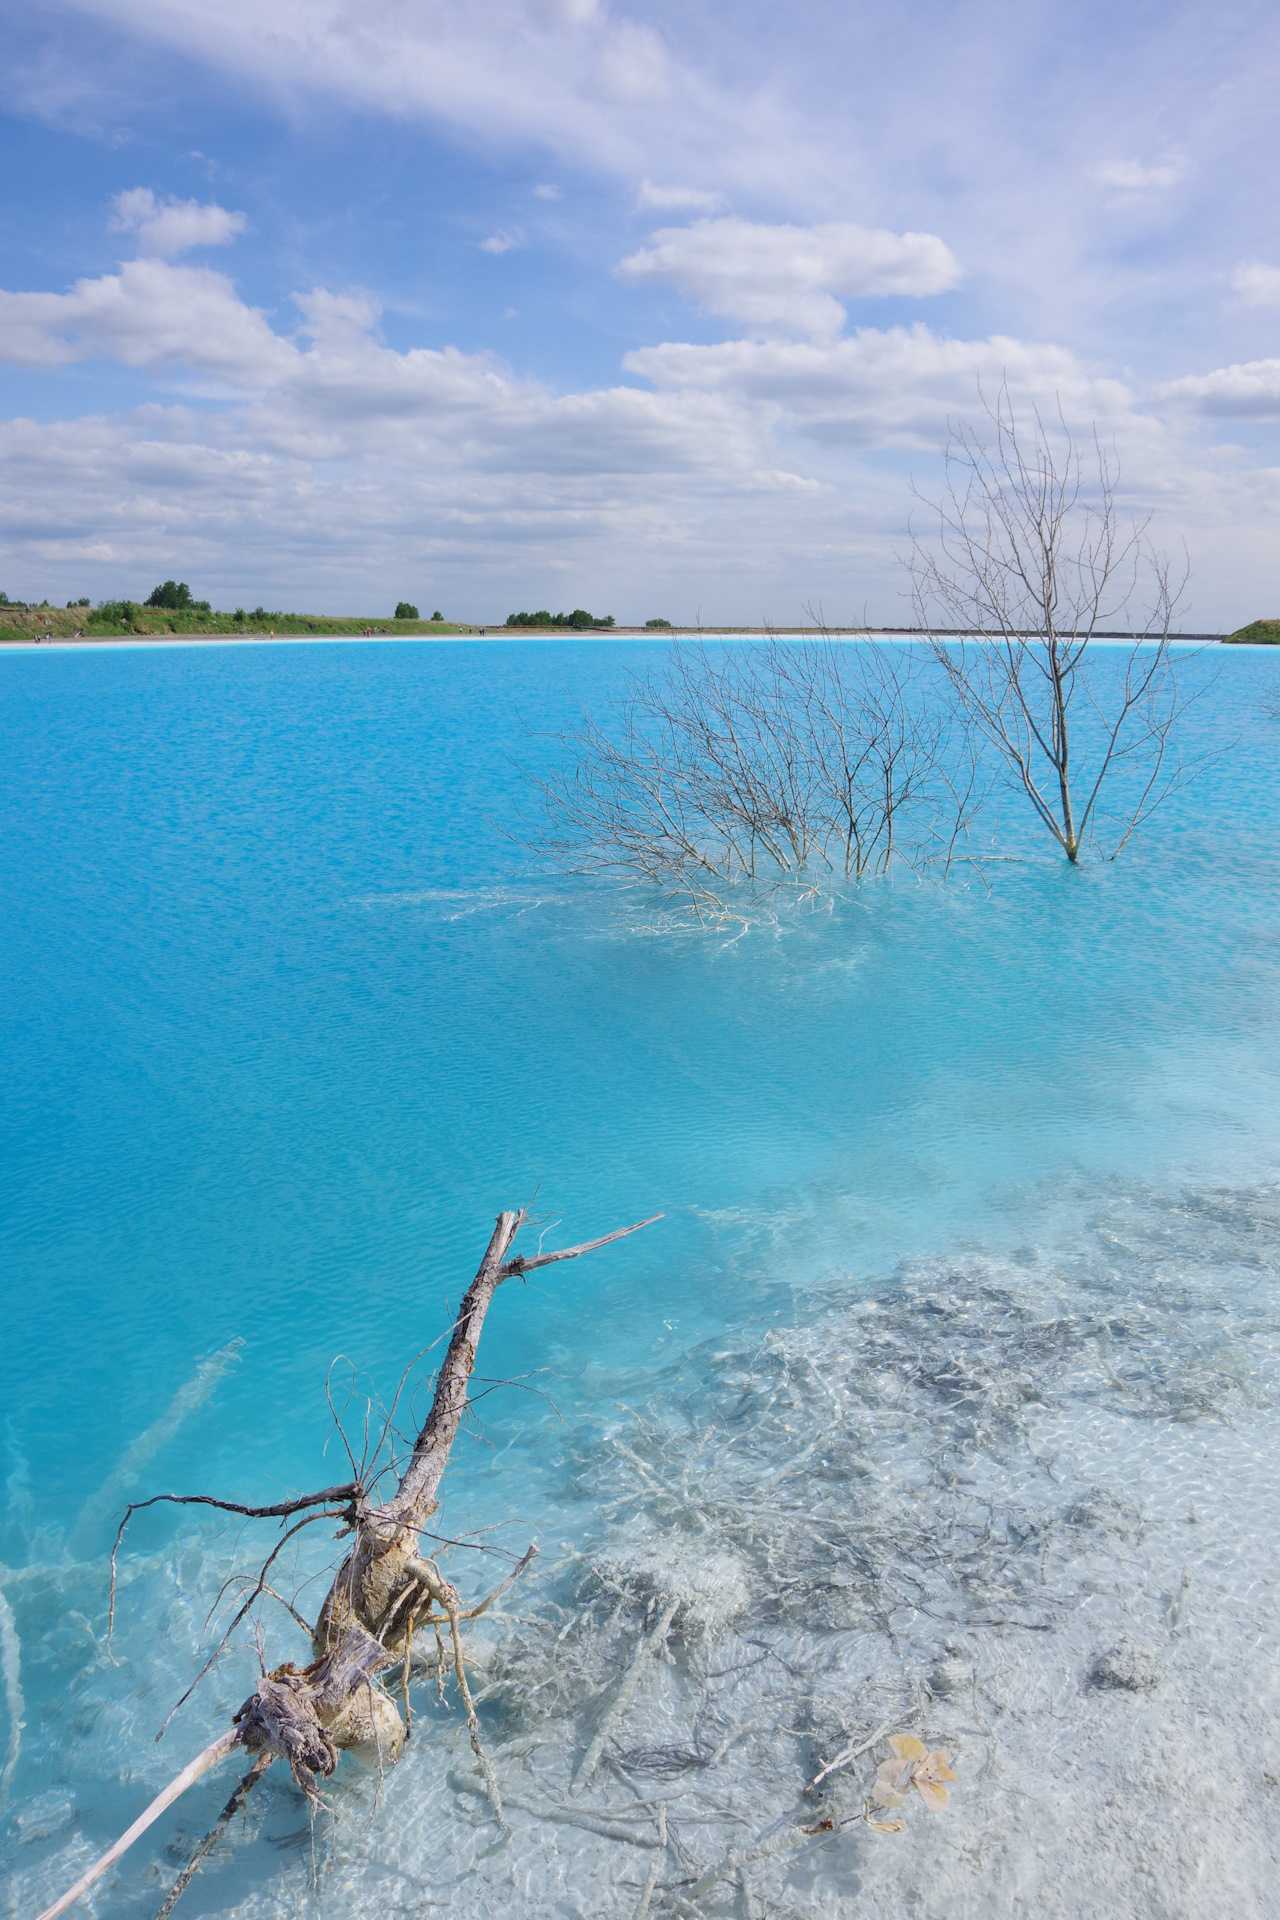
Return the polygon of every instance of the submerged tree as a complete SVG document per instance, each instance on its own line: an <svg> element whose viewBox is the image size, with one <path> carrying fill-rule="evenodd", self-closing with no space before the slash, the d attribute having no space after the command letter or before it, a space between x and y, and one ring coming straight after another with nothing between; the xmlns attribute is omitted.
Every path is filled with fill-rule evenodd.
<svg viewBox="0 0 1280 1920"><path fill-rule="evenodd" d="M954 752L949 718L921 687L918 663L901 648L871 644L847 647L826 640L715 651L676 644L664 669L634 680L621 714L606 724L592 719L567 744L573 767L542 785L553 828L545 846L572 870L649 884L670 900L712 919L741 916L746 901L787 888L807 899L835 883L886 874L896 865L950 864L969 820L974 794L973 761Z"/></svg>
<svg viewBox="0 0 1280 1920"><path fill-rule="evenodd" d="M1072 864L1101 825L1103 788L1113 788L1118 807L1109 813L1112 858L1180 780L1170 741L1182 704L1169 643L1188 579L1185 565L1176 572L1149 539L1149 520L1124 521L1117 498L1118 466L1093 431L1083 456L1060 414L1052 432L1038 411L1020 423L1005 387L987 409L988 431L953 427L946 452L942 498L924 501L937 523L931 543L915 540L910 565L917 625L932 636L933 651L964 719L997 756ZM1114 685L1084 665L1091 645L1120 626L1131 640Z"/></svg>

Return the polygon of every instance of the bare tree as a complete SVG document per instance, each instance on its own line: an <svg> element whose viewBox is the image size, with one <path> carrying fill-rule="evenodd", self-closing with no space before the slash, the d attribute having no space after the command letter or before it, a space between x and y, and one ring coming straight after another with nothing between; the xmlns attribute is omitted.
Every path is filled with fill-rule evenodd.
<svg viewBox="0 0 1280 1920"><path fill-rule="evenodd" d="M947 446L941 499L924 501L937 522L933 539L914 542L910 565L917 625L928 634L961 714L1004 764L1036 814L1073 864L1102 823L1104 788L1116 803L1107 810L1108 850L1113 858L1182 777L1171 755L1171 736L1182 705L1170 644L1171 629L1187 585L1186 564L1177 573L1149 539L1149 521L1124 522L1117 500L1117 464L1093 431L1082 454L1060 413L1052 432L1038 411L1020 423L1004 386L993 404L985 401L988 430L953 426ZM1133 640L1115 679L1084 663L1093 641L1120 628Z"/></svg>
<svg viewBox="0 0 1280 1920"><path fill-rule="evenodd" d="M832 884L886 874L895 865L951 864L974 802L972 767L957 782L949 752L951 724L937 702L920 696L918 663L904 649L872 643L843 646L824 636L820 641L720 649L674 645L664 670L635 679L620 714L587 725L564 743L573 766L542 785L552 828L542 846L572 870L645 883L704 918L739 918L765 895L810 898Z"/></svg>

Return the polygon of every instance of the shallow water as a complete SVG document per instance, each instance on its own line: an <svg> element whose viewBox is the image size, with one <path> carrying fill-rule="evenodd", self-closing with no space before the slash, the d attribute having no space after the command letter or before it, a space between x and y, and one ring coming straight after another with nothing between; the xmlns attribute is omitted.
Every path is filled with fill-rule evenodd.
<svg viewBox="0 0 1280 1920"><path fill-rule="evenodd" d="M0 1227L9 1338L2 1357L9 1489L0 1522L0 1694L26 1718L9 1785L10 1912L27 1914L76 1872L245 1695L253 1657L225 1661L157 1749L149 1738L210 1643L201 1622L223 1574L254 1554L240 1528L143 1515L129 1541L118 1666L101 1647L105 1554L122 1501L160 1488L216 1490L249 1502L342 1477L323 1377L352 1416L445 1326L499 1207L530 1201L540 1226L573 1240L663 1208L660 1228L500 1297L484 1341L489 1394L451 1472L441 1526L544 1552L510 1613L489 1630L487 1723L512 1803L513 1841L495 1853L452 1713L429 1707L372 1824L357 1780L313 1837L289 1792L269 1786L242 1837L187 1895L188 1911L338 1915L450 1899L456 1912L634 1913L653 1850L564 1822L562 1810L677 1795L653 1911L865 1911L1261 1913L1280 1794L1265 1785L1276 1538L1277 995L1280 657L1260 650L1196 657L1187 673L1215 676L1189 723L1214 760L1121 862L1069 873L1012 816L984 878L871 886L839 908L731 943L664 932L647 904L549 876L518 845L531 772L555 762L557 733L658 650L583 642L13 653L0 660L7 980ZM800 1787L840 1745L908 1713L960 1755L953 1807L897 1836L819 1835L699 1889L699 1875L794 1814ZM684 1604L669 1654L649 1662L594 1787L572 1800L567 1776L663 1592ZM101 1916L147 1912L226 1792L213 1781L97 1897ZM1157 1660L1161 1684L1141 1697L1087 1687L1089 1661L1126 1633ZM491 1561L455 1554L450 1572L470 1589L489 1583ZM866 1780L852 1767L829 1813L847 1819ZM1081 1824L1095 1836L1093 1878L1079 1878ZM920 1692L951 1658L964 1687ZM332 1549L304 1538L301 1578ZM557 1640L574 1593L587 1624ZM281 1613L270 1654L297 1651Z"/></svg>

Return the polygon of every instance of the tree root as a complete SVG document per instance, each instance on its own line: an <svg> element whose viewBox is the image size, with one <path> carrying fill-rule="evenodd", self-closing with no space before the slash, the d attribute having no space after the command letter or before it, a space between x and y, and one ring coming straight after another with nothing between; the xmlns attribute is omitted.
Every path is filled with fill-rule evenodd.
<svg viewBox="0 0 1280 1920"><path fill-rule="evenodd" d="M261 1679L226 1731L175 1777L124 1835L38 1920L54 1920L81 1897L191 1785L238 1748L253 1754L253 1764L175 1885L161 1913L168 1914L253 1786L275 1760L283 1760L313 1812L322 1802L319 1783L333 1775L342 1749L375 1750L380 1766L399 1757L408 1730L408 1685L414 1635L428 1625L437 1639L439 1684L443 1685L445 1658L441 1629L447 1625L455 1675L483 1792L502 1831L507 1831L497 1776L483 1746L460 1637L460 1625L483 1614L527 1568L537 1549L532 1546L501 1583L472 1608L464 1608L456 1589L418 1549L427 1523L437 1509L441 1481L466 1408L479 1340L493 1295L504 1282L605 1247L656 1221L658 1215L569 1248L514 1257L510 1249L527 1216L520 1210L500 1213L479 1269L464 1297L437 1376L431 1408L403 1467L380 1452L394 1447L394 1405L371 1457L358 1466L348 1447L354 1478L348 1483L259 1507L203 1495L163 1493L129 1505L118 1527L110 1558L108 1641L114 1624L119 1552L132 1515L157 1503L202 1506L247 1517L292 1521L262 1565L212 1654L177 1704L182 1705L262 1596L280 1598L266 1580L273 1563L294 1534L318 1519L336 1519L352 1543L333 1580L312 1633L312 1661L302 1668L289 1661L268 1672L260 1647ZM625 1680L593 1741L586 1776L593 1772L609 1726L629 1698ZM379 1676L398 1668L407 1709L404 1717ZM641 1650L656 1651L675 1613L674 1602ZM390 1471L397 1474L396 1492L379 1506L371 1493ZM0 1613L0 1637L6 1686L12 1665Z"/></svg>
<svg viewBox="0 0 1280 1920"><path fill-rule="evenodd" d="M573 1826L606 1839L620 1841L646 1850L665 1845L651 1834L625 1823L634 1816L629 1808L625 1815L531 1801L509 1795L507 1804L538 1819L557 1824ZM481 1798L486 1797L483 1783L455 1771L449 1775L449 1784L457 1791Z"/></svg>
<svg viewBox="0 0 1280 1920"><path fill-rule="evenodd" d="M169 1920L179 1900L233 1818L239 1813L251 1791L270 1766L272 1757L268 1752L257 1755L250 1769L241 1779L212 1827L199 1844L155 1915L155 1920Z"/></svg>

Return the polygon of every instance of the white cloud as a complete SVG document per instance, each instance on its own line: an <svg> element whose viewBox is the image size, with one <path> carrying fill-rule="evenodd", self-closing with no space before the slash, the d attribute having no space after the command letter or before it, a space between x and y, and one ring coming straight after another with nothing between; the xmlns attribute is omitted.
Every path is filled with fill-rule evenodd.
<svg viewBox="0 0 1280 1920"><path fill-rule="evenodd" d="M301 317L300 340L275 331L262 313L241 301L230 279L209 270L148 260L124 263L117 274L79 282L66 294L0 292L0 360L50 366L88 360L108 360L192 382L218 381L224 399L248 403L258 432L328 451L334 437L360 443L371 421L401 422L415 439L424 425L469 414L485 421L487 435L528 441L535 455L538 434L548 434L547 456L554 465L566 431L582 422L615 424L596 450L583 449L572 464L622 468L630 455L644 465L657 446L677 467L714 466L732 444L752 435L716 395L695 396L692 402L626 387L559 396L537 381L519 379L494 356L446 347L387 348L375 336L379 307L367 294L316 289L293 296Z"/></svg>
<svg viewBox="0 0 1280 1920"><path fill-rule="evenodd" d="M275 376L287 366L294 350L271 329L263 315L240 300L230 279L211 270L145 259L123 263L117 273L77 281L68 293L0 293L0 358L30 366L54 366L76 361L111 359L136 368L195 367L215 376L245 378L256 384Z"/></svg>
<svg viewBox="0 0 1280 1920"><path fill-rule="evenodd" d="M599 0L487 0L485 7L460 8L454 0L365 0L357 14L342 0L222 0L215 9L190 0L59 0L148 42L212 66L272 98L338 100L397 117L431 117L464 130L468 142L492 142L506 149L522 143L636 183L660 152L674 176L775 190L780 181L801 177L817 186L827 177L831 156L808 119L761 80L746 38L729 49L742 66L742 83L688 54L642 17L644 8L597 4ZM111 105L121 93L116 76Z"/></svg>
<svg viewBox="0 0 1280 1920"><path fill-rule="evenodd" d="M973 0L965 34L906 35L891 0L820 6L778 35L776 8L740 8L731 35L709 31L709 11L620 0L412 0L217 0L49 0L23 13L9 91L23 111L126 140L150 98L170 97L178 56L187 86L217 71L255 108L310 122L339 112L429 123L511 184L533 222L539 182L606 174L662 224L745 206L762 225L744 248L686 228L665 260L659 234L623 268L699 300L740 335L716 347L644 345L626 330L626 293L595 288L601 339L634 344L628 389L565 395L462 346L389 350L368 294L320 288L270 322L218 275L166 278L159 247L191 244L190 208L137 189L124 208L144 257L61 293L0 296L0 352L31 366L109 358L151 373L158 396L186 387L210 403L9 434L0 497L31 551L55 552L59 537L133 567L178 517L209 559L251 556L256 579L364 580L398 544L499 580L533 554L543 569L589 562L596 579L672 578L742 615L766 610L750 581L792 580L791 609L855 565L876 570L905 509L898 479L985 379L1104 420L1148 501L1190 498L1220 451L1224 419L1278 419L1276 363L1224 364L1265 344L1217 345L1222 294L1264 309L1272 284L1256 212L1277 185L1270 112L1280 35L1277 10L1245 6L1224 37L1191 0L1108 20L1106 34L1053 35L1050 9ZM845 303L881 290L910 296L955 283L955 261L943 234L970 278L946 318L961 339L906 326L841 333ZM1249 445L1220 452L1242 477L1230 502L1244 528L1277 511L1277 481ZM574 272L607 271L597 207L575 187ZM895 274L826 241L848 215L888 241ZM1193 368L1216 369L1137 399L1094 362L1101 352L1153 383ZM507 337L524 364L557 357L533 306ZM285 214L315 241L313 185L299 180ZM237 215L197 206L199 242L221 241ZM1219 516L1196 567L1218 566L1230 517ZM504 287L494 291L490 337L501 336ZM64 411L65 393L42 391L41 410ZM857 573L854 607L876 586ZM1169 100L1182 100L1172 151Z"/></svg>
<svg viewBox="0 0 1280 1920"><path fill-rule="evenodd" d="M384 581L412 569L450 613L501 620L510 608L562 593L588 594L618 614L691 616L699 598L745 620L779 608L779 540L790 564L834 601L833 565L846 572L850 549L847 529L833 540L829 501L815 540L825 489L767 462L727 409L616 389L562 399L536 393L515 410L433 423L347 423L324 436L297 411L298 439L275 397L241 416L154 407L129 415L53 423L0 422L0 550L11 581L68 582L65 592L138 594L172 568L175 544L192 583L222 606L263 598L267 604L366 611ZM743 540L749 557L734 564Z"/></svg>
<svg viewBox="0 0 1280 1920"><path fill-rule="evenodd" d="M171 258L198 248L227 245L247 229L247 216L212 203L158 198L151 189L139 187L118 193L111 202L111 229L134 233L142 254Z"/></svg>
<svg viewBox="0 0 1280 1920"><path fill-rule="evenodd" d="M1187 376L1165 384L1161 391L1162 397L1188 405L1205 414L1273 419L1280 416L1280 359L1268 358L1218 368L1202 375Z"/></svg>
<svg viewBox="0 0 1280 1920"><path fill-rule="evenodd" d="M670 344L634 351L625 356L624 368L662 390L713 393L771 408L805 433L857 442L902 443L938 447L950 418L980 412L979 384L989 392L1006 382L1015 404L1037 403L1052 409L1060 402L1069 421L1101 421L1104 428L1132 416L1133 398L1122 383L1092 374L1068 348L998 336L974 340L947 339L921 326L863 330L831 342L731 341L709 346Z"/></svg>
<svg viewBox="0 0 1280 1920"><path fill-rule="evenodd" d="M497 230L477 243L480 251L496 256L500 256L524 246L524 235L519 229Z"/></svg>
<svg viewBox="0 0 1280 1920"><path fill-rule="evenodd" d="M649 26L620 21L615 24L600 48L598 58L599 79L607 94L628 104L651 105L666 98L673 89L674 79L665 45L658 33Z"/></svg>
<svg viewBox="0 0 1280 1920"><path fill-rule="evenodd" d="M317 289L295 296L301 324L295 336L277 332L216 273L147 260L57 294L0 294L0 357L29 364L110 358L216 399L198 412L172 404L68 423L0 422L0 554L13 575L70 569L76 592L138 592L137 577L164 570L176 536L205 592L323 605L359 605L360 584L413 560L475 595L477 568L500 601L473 611L500 615L565 570L617 599L634 575L637 597L687 566L722 575L745 526L761 555L770 530L800 553L804 526L787 502L812 499L816 483L785 464L757 410L734 395L609 387L564 394L515 375L493 356L431 346L395 351L376 338L378 306L367 294Z"/></svg>
<svg viewBox="0 0 1280 1920"><path fill-rule="evenodd" d="M893 295L921 296L943 292L960 278L960 267L944 241L930 234L898 233L847 224L830 224L808 227L760 225L734 218L700 220L687 227L660 229L642 248L619 263L618 274L627 280L668 280L710 312L739 322L756 331L830 337L842 330L846 314L839 298Z"/></svg>
<svg viewBox="0 0 1280 1920"><path fill-rule="evenodd" d="M723 196L720 192L688 186L658 184L645 178L637 189L636 204L640 209L670 212L711 213L718 211L723 206Z"/></svg>
<svg viewBox="0 0 1280 1920"><path fill-rule="evenodd" d="M562 189L557 184L549 182L540 182L535 184L532 190L534 197L540 200L551 202L559 201L562 197Z"/></svg>
<svg viewBox="0 0 1280 1920"><path fill-rule="evenodd" d="M1181 156L1169 155L1155 161L1143 162L1133 158L1112 160L1097 166L1093 176L1097 183L1119 194L1142 195L1167 191L1180 183L1186 174L1186 162Z"/></svg>
<svg viewBox="0 0 1280 1920"><path fill-rule="evenodd" d="M49 74L18 64L9 91L22 108L68 118L61 90L69 77L103 85L99 122L128 127L143 87L172 85L170 54L223 75L270 110L310 116L344 109L461 130L467 148L554 176L551 157L615 177L633 195L645 177L748 206L758 217L806 221L854 217L869 226L944 233L985 295L1006 295L1007 306L983 305L984 324L1082 331L1106 313L1109 344L1126 360L1152 362L1139 328L1160 329L1159 312L1258 244L1252 203L1274 198L1275 164L1267 134L1280 40L1280 13L1254 1L1234 8L1228 34L1193 0L1154 9L1116 9L1098 29L1062 37L1043 4L1010 14L1006 0L970 0L964 33L903 33L900 9L887 0L808 9L780 35L777 10L753 4L736 11L733 34L716 33L707 7L652 7L635 0L496 0L465 9L452 0L272 0L217 0L46 0L22 21L86 16L113 30L79 37L49 25ZM1117 244L1117 226L1141 217L1167 245L1136 257ZM1172 188L1194 174L1194 200ZM71 117L83 127L88 109L77 99Z"/></svg>
<svg viewBox="0 0 1280 1920"><path fill-rule="evenodd" d="M302 318L302 332L319 344L347 344L373 332L381 316L381 305L370 295L361 291L335 292L321 287L292 296Z"/></svg>
<svg viewBox="0 0 1280 1920"><path fill-rule="evenodd" d="M496 357L447 347L388 348L378 337L379 305L367 292L318 288L296 295L297 333L278 332L217 273L147 259L62 293L0 295L0 356L35 364L108 357L220 399L198 413L172 404L70 425L0 424L0 551L24 578L32 567L87 570L66 591L138 591L136 576L165 571L176 528L205 592L320 605L359 605L360 584L411 562L471 593L480 578L497 602L469 607L490 617L570 572L622 614L654 592L702 597L730 618L797 617L807 595L859 614L865 594L889 576L908 501L859 457L860 447L936 446L948 415L974 405L977 378L1008 379L1015 397L1062 395L1067 409L1132 425L1128 392L1092 376L1068 350L1003 339L947 342L923 327L870 330L830 343L731 341L715 347L668 345L631 354L626 369L649 383L565 393L517 376Z"/></svg>
<svg viewBox="0 0 1280 1920"><path fill-rule="evenodd" d="M1232 290L1246 305L1264 307L1280 307L1280 267L1257 262L1243 264L1236 268L1231 277Z"/></svg>

